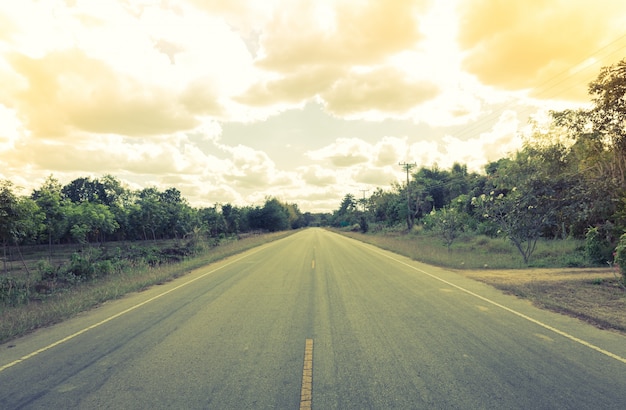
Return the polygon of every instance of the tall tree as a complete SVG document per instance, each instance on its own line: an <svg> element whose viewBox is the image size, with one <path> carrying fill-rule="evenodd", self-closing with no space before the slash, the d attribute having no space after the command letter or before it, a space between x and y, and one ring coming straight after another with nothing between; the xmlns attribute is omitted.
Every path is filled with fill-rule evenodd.
<svg viewBox="0 0 626 410"><path fill-rule="evenodd" d="M594 131L600 134L607 143L612 154L612 161L614 165L614 176L622 189L626 189L626 58L614 65L602 68L597 78L589 84L589 90L594 106L590 112L590 117Z"/></svg>
<svg viewBox="0 0 626 410"><path fill-rule="evenodd" d="M52 244L60 240L67 230L67 220L65 212L65 207L68 203L63 199L62 192L62 187L57 179L50 175L44 182L40 189L33 191L32 197L45 215L45 231L48 237L49 250L51 256L52 248Z"/></svg>

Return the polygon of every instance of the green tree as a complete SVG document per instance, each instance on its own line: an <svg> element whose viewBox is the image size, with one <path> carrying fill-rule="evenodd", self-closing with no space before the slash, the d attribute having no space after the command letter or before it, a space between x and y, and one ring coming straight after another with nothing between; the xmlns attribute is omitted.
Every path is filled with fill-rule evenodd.
<svg viewBox="0 0 626 410"><path fill-rule="evenodd" d="M13 236L14 227L18 219L17 212L17 198L13 192L11 182L7 180L2 180L0 183L0 238L2 241L4 270L7 271L7 247Z"/></svg>
<svg viewBox="0 0 626 410"><path fill-rule="evenodd" d="M142 233L144 241L148 239L147 230L151 233L151 239L157 241L157 232L162 238L163 224L166 219L166 213L164 207L161 206L160 199L161 196L157 188L153 187L145 188L138 192L138 197L135 203L136 207L131 208L132 216Z"/></svg>
<svg viewBox="0 0 626 410"><path fill-rule="evenodd" d="M68 206L68 212L70 229L70 233L73 239L81 245L85 245L93 241L104 241L105 235L112 233L119 227L113 214L106 205L99 203L94 203L86 201Z"/></svg>
<svg viewBox="0 0 626 410"><path fill-rule="evenodd" d="M289 214L285 207L275 198L267 198L263 207L256 210L252 215L253 221L251 224L254 229L261 229L273 232L289 229Z"/></svg>
<svg viewBox="0 0 626 410"><path fill-rule="evenodd" d="M356 201L354 195L350 194L346 194L343 199L338 210L335 211L333 215L333 226L343 227L352 225L357 222L356 207Z"/></svg>
<svg viewBox="0 0 626 410"><path fill-rule="evenodd" d="M427 221L426 226L433 231L440 235L446 246L449 253L451 246L462 230L464 224L463 217L456 208L445 207L437 211L433 210L426 218Z"/></svg>
<svg viewBox="0 0 626 410"><path fill-rule="evenodd" d="M406 208L406 204L400 196L399 192L390 191L386 191L381 188L377 188L368 200L368 207L372 215L374 222L381 223L390 226L396 225L403 222L402 211Z"/></svg>
<svg viewBox="0 0 626 410"><path fill-rule="evenodd" d="M626 188L626 66L626 58L614 65L602 68L597 78L589 84L589 92L594 106L589 112L593 130L597 132L609 146L612 155L613 173L616 180L622 189Z"/></svg>
<svg viewBox="0 0 626 410"><path fill-rule="evenodd" d="M69 201L64 200L62 196L62 187L58 180L51 175L44 182L40 189L33 191L32 198L43 212L45 216L45 227L44 231L48 238L49 252L51 256L52 250L52 244L58 242L66 232L68 227L66 215L65 211Z"/></svg>

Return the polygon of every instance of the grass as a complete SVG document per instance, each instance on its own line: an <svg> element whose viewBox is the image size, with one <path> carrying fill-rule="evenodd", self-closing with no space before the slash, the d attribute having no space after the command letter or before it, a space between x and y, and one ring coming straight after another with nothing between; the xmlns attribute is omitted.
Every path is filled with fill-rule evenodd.
<svg viewBox="0 0 626 410"><path fill-rule="evenodd" d="M13 306L0 306L0 343L4 342L28 333L36 329L54 324L71 317L81 312L92 308L106 301L119 298L129 293L143 290L157 284L161 284L181 276L197 268L277 239L290 235L294 231L249 236L239 240L226 242L219 246L207 248L205 252L177 263L165 264L154 267L144 265L115 274L109 275L46 295L38 300L23 305Z"/></svg>
<svg viewBox="0 0 626 410"><path fill-rule="evenodd" d="M535 306L578 318L603 329L610 329L626 334L626 289L618 272L610 267L590 267L584 256L583 241L567 240L540 240L529 265L524 265L518 251L508 241L480 236L465 236L456 240L449 253L440 238L417 229L409 234L397 229L371 234L337 231L342 234L377 246L425 263L448 268L470 278L481 281L505 292L531 301Z"/></svg>
<svg viewBox="0 0 626 410"><path fill-rule="evenodd" d="M441 238L429 232L423 231L418 227L410 233L399 229L365 234L349 231L337 231L343 234L375 245L384 249L391 250L421 262L454 269L503 269L535 267L576 267L585 265L583 246L583 241L575 240L540 240L528 266L524 264L521 255L510 241L502 238L494 238L465 234L456 239L449 252Z"/></svg>

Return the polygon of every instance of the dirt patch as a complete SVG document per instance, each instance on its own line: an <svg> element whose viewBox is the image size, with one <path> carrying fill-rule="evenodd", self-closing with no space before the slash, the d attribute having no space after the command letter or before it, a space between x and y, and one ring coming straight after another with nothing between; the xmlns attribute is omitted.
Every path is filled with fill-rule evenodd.
<svg viewBox="0 0 626 410"><path fill-rule="evenodd" d="M559 282L571 280L579 281L613 279L615 278L615 272L609 268L552 268L550 269L533 269L485 270L456 270L454 271L468 277L485 282L493 283L520 284L530 283L539 281L544 282Z"/></svg>
<svg viewBox="0 0 626 410"><path fill-rule="evenodd" d="M578 318L603 329L612 329L626 334L626 290L622 287L616 272L609 268L586 268L582 269L568 268L562 269L489 270L456 270L456 272L470 278L486 283L507 293L530 300L537 306Z"/></svg>

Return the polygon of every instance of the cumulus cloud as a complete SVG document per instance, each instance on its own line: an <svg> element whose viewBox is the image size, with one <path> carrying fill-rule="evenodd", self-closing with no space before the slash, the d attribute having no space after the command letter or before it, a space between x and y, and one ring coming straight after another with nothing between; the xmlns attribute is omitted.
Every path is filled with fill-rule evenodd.
<svg viewBox="0 0 626 410"><path fill-rule="evenodd" d="M326 168L322 167L318 165L312 165L314 166L300 167L299 169L301 177L305 183L310 185L317 186L328 186L337 183L337 176L335 172Z"/></svg>
<svg viewBox="0 0 626 410"><path fill-rule="evenodd" d="M21 54L14 54L10 61L16 72L24 79L23 83L15 93L13 102L27 126L37 135L53 136L66 134L73 128L90 132L141 136L173 132L183 129L191 129L197 124L196 120L187 112L177 105L175 96L166 90L157 88L147 88L134 80L116 73L104 62L90 58L77 49L50 53L42 58L35 59Z"/></svg>
<svg viewBox="0 0 626 410"><path fill-rule="evenodd" d="M463 66L486 84L512 90L531 89L534 94L543 97L584 99L586 95L586 86L600 67L596 64L593 70L580 70L580 64L589 58L605 58L601 65L614 64L610 56L595 54L603 47L616 40L616 36L626 24L626 3L618 0L603 0L592 3L585 0L575 0L564 3L558 0L533 0L521 2L508 1L460 0L459 5L459 42L466 55Z"/></svg>
<svg viewBox="0 0 626 410"><path fill-rule="evenodd" d="M402 115L412 108L438 95L438 88L432 82L406 74L412 67L397 68L393 59L397 54L416 47L425 37L420 31L418 13L426 8L428 1L361 2L348 0L337 2L286 2L276 9L272 18L264 27L263 35L260 39L260 50L256 65L271 74L264 76L239 97L236 101L257 106L302 103L313 98L323 101L327 110L334 115L351 117L379 112L395 115Z"/></svg>
<svg viewBox="0 0 626 410"><path fill-rule="evenodd" d="M326 103L326 108L332 113L339 115L348 115L361 112L374 111L380 111L390 113L398 112L403 113L420 104L435 97L439 91L436 85L430 82L422 81L416 82L406 79L404 74L400 70L390 67L386 67L363 73L353 73L340 79L327 91L320 95Z"/></svg>
<svg viewBox="0 0 626 410"><path fill-rule="evenodd" d="M371 145L360 139L356 138L339 138L333 143L321 149L307 152L308 157L315 160L324 160L329 161L334 167L347 167L362 163L368 162L371 156Z"/></svg>
<svg viewBox="0 0 626 410"><path fill-rule="evenodd" d="M359 64L363 65L381 62L385 57L411 47L422 38L416 17L416 11L424 9L426 1L400 0L389 2L362 2L349 0L337 2L285 2L275 13L273 18L265 28L266 31L262 39L263 56L258 63L262 67L276 71L289 71L297 67L321 64Z"/></svg>

